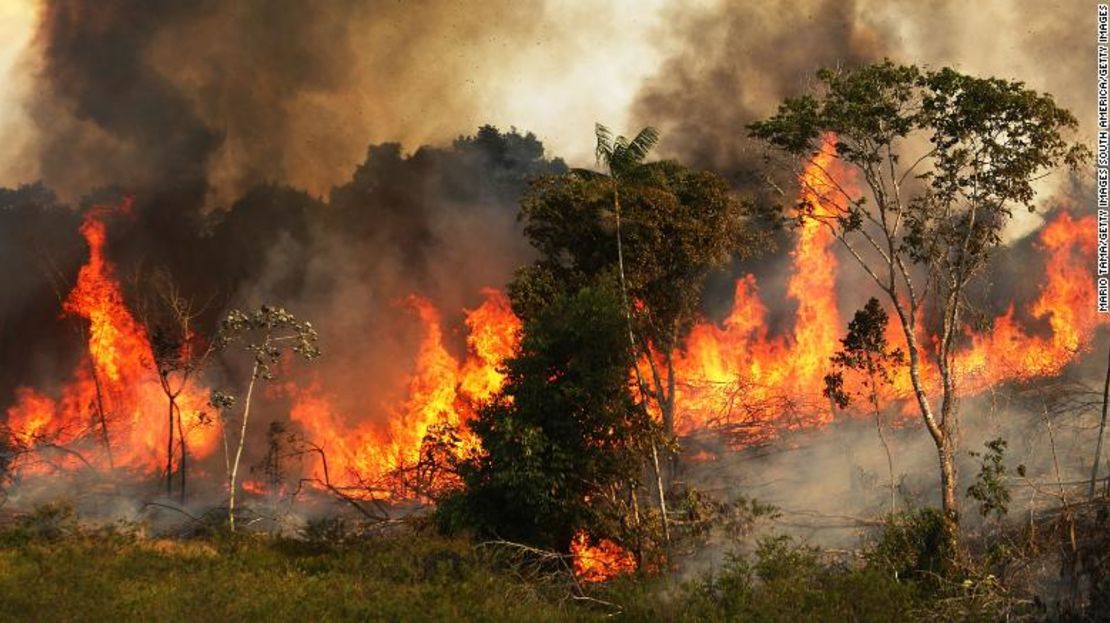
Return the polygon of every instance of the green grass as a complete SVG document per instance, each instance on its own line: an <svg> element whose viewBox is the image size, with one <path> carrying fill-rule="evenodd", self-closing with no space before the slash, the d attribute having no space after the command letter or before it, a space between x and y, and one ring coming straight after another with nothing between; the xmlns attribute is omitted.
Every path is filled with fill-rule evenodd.
<svg viewBox="0 0 1110 623"><path fill-rule="evenodd" d="M197 541L150 541L113 533L75 534L49 539L8 532L0 549L0 620L89 621L347 621L478 621L511 620L543 621L592 619L599 613L544 598L523 583L495 570L466 542L421 536L382 537L336 547L259 537Z"/></svg>
<svg viewBox="0 0 1110 623"><path fill-rule="evenodd" d="M571 600L567 585L523 579L529 569L463 538L448 538L417 528L393 535L349 539L324 531L307 533L319 540L303 541L265 536L218 534L197 540L147 539L119 529L79 530L75 519L63 509L47 509L23 524L0 532L0 621L326 621L588 621L606 619L613 614L623 621L833 621L997 620L1000 611L978 587L980 582L955 577L952 589L913 579L920 539L887 539L871 552L871 562L851 565L824 563L815 549L782 537L762 539L753 556L727 558L708 572L679 583L672 575L621 578L607 586L590 586L590 595L611 605Z"/></svg>

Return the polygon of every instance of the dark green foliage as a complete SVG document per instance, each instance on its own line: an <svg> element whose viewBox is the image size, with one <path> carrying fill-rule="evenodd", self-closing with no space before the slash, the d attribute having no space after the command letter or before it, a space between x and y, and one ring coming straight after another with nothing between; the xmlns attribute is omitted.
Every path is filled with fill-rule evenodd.
<svg viewBox="0 0 1110 623"><path fill-rule="evenodd" d="M861 373L863 382L869 394L868 398L874 399L879 385L891 383L893 369L905 362L901 349L891 349L887 343L886 334L889 319L888 315L876 298L872 297L862 310L858 310L849 324L848 334L841 340L842 348L831 359L836 370L825 377L824 395L831 398L842 408L846 408L852 399L843 387L843 371L852 370Z"/></svg>
<svg viewBox="0 0 1110 623"><path fill-rule="evenodd" d="M334 211L335 231L353 236L357 240L377 241L412 251L424 248L430 241L449 245L457 241L439 238L434 226L436 220L451 219L460 213L481 217L485 226L497 229L511 223L515 205L531 178L541 175L556 175L568 171L562 159L548 157L541 142L532 133L504 132L487 125L479 128L475 135L458 137L449 149L424 146L407 155L398 143L387 143L369 146L365 161L357 167L350 182L334 189L328 202ZM414 254L404 257L409 272L424 270L424 258Z"/></svg>
<svg viewBox="0 0 1110 623"><path fill-rule="evenodd" d="M642 462L640 445L651 427L643 411L634 404L627 379L631 361L625 326L614 287L604 283L555 300L525 324L519 354L505 363L507 378L502 394L481 409L471 428L482 442L482 452L458 468L467 490L442 504L439 513L441 524L448 528L469 527L481 534L566 552L574 532L587 527L595 534L614 534L614 518L605 501L635 482Z"/></svg>
<svg viewBox="0 0 1110 623"><path fill-rule="evenodd" d="M949 577L954 571L953 565L956 555L947 534L948 526L942 511L934 508L924 508L888 516L883 531L869 550L867 556L870 564L898 578L923 580L927 582L937 579Z"/></svg>
<svg viewBox="0 0 1110 623"><path fill-rule="evenodd" d="M565 171L566 167L562 159L546 159L543 145L532 132L521 134L515 128L503 133L493 126L485 125L480 127L475 135L456 138L453 144L454 150L467 158L475 160L478 165L490 172L492 180L502 186L506 199L512 200L523 190L528 180L535 176Z"/></svg>
<svg viewBox="0 0 1110 623"><path fill-rule="evenodd" d="M1003 462L1007 442L1000 437L983 443L987 449L986 453L968 452L974 458L981 458L980 470L976 477L974 482L967 490L967 495L979 503L979 512L984 517L994 514L999 520L1007 514L1011 497L1009 489L1005 482L1007 470Z"/></svg>
<svg viewBox="0 0 1110 623"><path fill-rule="evenodd" d="M658 162L639 166L625 177L620 188L620 201L623 253L628 294L634 305L634 323L639 335L648 336L662 353L673 349L696 320L706 276L735 255L748 253L754 245L754 236L745 221L745 208L734 199L725 180L715 173L691 170L672 162ZM522 215L526 234L542 258L524 272L524 280L513 289L514 309L526 318L551 290L572 291L618 269L613 190L608 178L578 173L538 178L522 201Z"/></svg>
<svg viewBox="0 0 1110 623"><path fill-rule="evenodd" d="M667 598L639 595L612 597L630 605L624 615L631 620L708 621L892 621L910 620L917 605L915 587L870 568L848 568L822 561L818 550L795 542L787 537L770 537L760 541L753 557L731 556L714 572L681 586Z"/></svg>

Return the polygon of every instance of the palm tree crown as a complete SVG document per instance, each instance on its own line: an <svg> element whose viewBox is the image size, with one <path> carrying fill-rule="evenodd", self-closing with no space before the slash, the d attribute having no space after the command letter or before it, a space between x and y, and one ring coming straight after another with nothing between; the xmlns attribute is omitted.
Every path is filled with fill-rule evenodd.
<svg viewBox="0 0 1110 623"><path fill-rule="evenodd" d="M642 164L647 155L659 140L659 132L653 127L644 127L636 136L630 140L623 136L614 137L610 129L603 124L597 123L594 128L597 141L595 153L598 165L604 165L609 171L610 176L618 180L626 177L629 173Z"/></svg>

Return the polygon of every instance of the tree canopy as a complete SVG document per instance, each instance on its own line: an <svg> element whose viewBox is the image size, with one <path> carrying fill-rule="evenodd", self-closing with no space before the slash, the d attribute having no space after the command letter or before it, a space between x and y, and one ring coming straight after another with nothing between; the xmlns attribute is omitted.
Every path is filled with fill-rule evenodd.
<svg viewBox="0 0 1110 623"><path fill-rule="evenodd" d="M816 92L785 100L772 117L748 126L752 135L793 158L800 168L819 168L834 188L807 188L807 196L828 197L819 208L810 202L795 206L800 217L817 219L829 227L890 303L901 322L915 398L924 423L939 451L944 509L954 538L958 513L955 457L958 380L952 365L958 338L963 335L962 316L974 278L982 272L1015 207L1035 208L1036 182L1060 167L1074 167L1088 156L1086 148L1070 139L1079 126L1073 114L1057 106L1052 96L1031 90L1020 82L968 76L949 68L933 70L884 62L849 70L820 70ZM931 357L943 380L939 391L924 384L922 357ZM917 326L921 317L937 338L936 348L921 348ZM835 162L851 169L861 182L859 189L830 171ZM812 183L799 173L803 186Z"/></svg>
<svg viewBox="0 0 1110 623"><path fill-rule="evenodd" d="M470 426L481 442L480 454L462 463L459 470L467 489L459 497L443 503L440 517L470 525L483 534L566 551L576 531L588 527L595 533L615 530L616 514L610 504L616 492L626 492L636 484L643 463L642 446L650 425L642 409L636 407L627 379L632 360L616 287L610 281L559 297L525 324L519 354L505 362L506 382L501 394L481 409Z"/></svg>

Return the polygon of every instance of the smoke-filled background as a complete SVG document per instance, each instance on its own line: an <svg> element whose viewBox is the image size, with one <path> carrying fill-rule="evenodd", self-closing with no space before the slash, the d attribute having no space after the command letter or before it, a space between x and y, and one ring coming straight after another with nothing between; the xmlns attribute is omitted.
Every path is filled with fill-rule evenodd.
<svg viewBox="0 0 1110 623"><path fill-rule="evenodd" d="M479 304L483 287L501 287L531 254L516 222L517 200L531 175L592 165L594 121L628 132L653 124L663 132L658 155L722 173L742 195L759 196L761 157L744 126L771 113L778 102L813 85L815 69L889 59L1020 80L1052 94L1082 120L1084 141L1092 138L1094 54L1087 53L1093 7L1080 2L947 2L813 1L771 3L636 1L604 3L296 1L0 0L0 209L0 410L9 406L19 385L47 386L62 379L80 356L79 339L59 316L59 301L87 252L77 232L80 207L133 195L137 215L112 220L109 252L123 278L164 267L213 319L229 307L278 302L319 326L326 354L314 371L350 418L383 418L403 396L420 332L404 302L411 293L429 298L441 312L455 352L462 350L461 311ZM853 455L826 449L874 443L865 430L815 452L812 464L846 463L824 473L853 478ZM1042 215L1022 213L1008 232L1014 258L1035 261L1026 235L1041 225ZM1075 181L1059 174L1043 182L1044 208L1081 201ZM759 259L762 286L778 301L785 255ZM996 283L1011 301L1032 297L1028 281L1000 266ZM732 293L730 275L712 280L709 312L725 314ZM791 486L796 506L826 485L807 478L808 487ZM848 278L843 316L864 302ZM929 450L912 453L927 470Z"/></svg>

